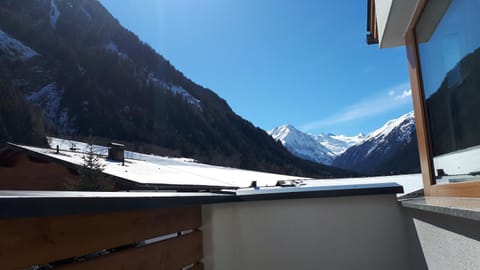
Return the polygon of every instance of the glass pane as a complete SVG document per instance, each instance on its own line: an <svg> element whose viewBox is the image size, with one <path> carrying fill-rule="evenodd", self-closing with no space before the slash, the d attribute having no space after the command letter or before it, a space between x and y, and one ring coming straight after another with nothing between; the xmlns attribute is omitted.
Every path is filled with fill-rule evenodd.
<svg viewBox="0 0 480 270"><path fill-rule="evenodd" d="M416 28L426 104L428 123L434 160L434 165L438 183L447 182L455 182L475 179L480 170L480 40L480 36L477 28L480 23L480 0L457 1L443 0L429 2Z"/></svg>

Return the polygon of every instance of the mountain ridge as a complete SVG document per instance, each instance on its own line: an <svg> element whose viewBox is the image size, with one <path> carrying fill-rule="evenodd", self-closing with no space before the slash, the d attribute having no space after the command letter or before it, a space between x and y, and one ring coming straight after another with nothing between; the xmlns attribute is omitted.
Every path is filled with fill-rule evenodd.
<svg viewBox="0 0 480 270"><path fill-rule="evenodd" d="M420 171L415 122L413 111L389 121L381 127L367 135L362 143L356 145L350 148L335 159L332 165L341 168L349 168L358 172L373 175L384 175L395 174L416 173Z"/></svg>
<svg viewBox="0 0 480 270"><path fill-rule="evenodd" d="M282 143L283 146L293 154L301 158L316 162L330 165L345 169L356 171L363 174L374 175L406 173L414 173L420 170L419 164L414 115L412 111L395 119L388 121L381 127L365 135L361 133L356 136L351 137L342 135L337 135L330 133L321 133L318 135L303 133L291 125L286 125L280 126L268 132L273 138ZM331 144L331 140L338 140L342 143L339 145Z"/></svg>
<svg viewBox="0 0 480 270"><path fill-rule="evenodd" d="M336 157L344 152L350 147L362 141L364 135L361 133L355 136L336 135L332 133L320 133L319 135L307 134L297 129L292 125L283 125L266 132L276 140L281 142L290 152L299 157L311 161L330 165Z"/></svg>

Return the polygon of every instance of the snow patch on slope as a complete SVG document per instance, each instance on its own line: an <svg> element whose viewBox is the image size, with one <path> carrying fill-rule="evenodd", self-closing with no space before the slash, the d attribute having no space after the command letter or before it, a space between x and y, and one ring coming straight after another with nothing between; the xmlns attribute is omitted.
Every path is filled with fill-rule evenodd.
<svg viewBox="0 0 480 270"><path fill-rule="evenodd" d="M86 16L89 21L93 20L92 19L92 17L90 13L83 7L81 7L81 9L82 13Z"/></svg>
<svg viewBox="0 0 480 270"><path fill-rule="evenodd" d="M0 30L0 52L8 58L12 60L19 59L26 60L39 55L38 53L18 40L9 36L8 34Z"/></svg>
<svg viewBox="0 0 480 270"><path fill-rule="evenodd" d="M70 124L68 113L67 109L61 109L61 100L63 96L64 91L58 87L55 82L47 85L42 88L41 89L26 96L26 100L31 103L41 108L46 119L48 124L54 127L58 127L60 132L66 134L73 134L74 130Z"/></svg>
<svg viewBox="0 0 480 270"><path fill-rule="evenodd" d="M112 53L116 54L121 58L124 60L125 60L129 59L128 55L120 50L117 44L112 41L109 41L104 47L106 50Z"/></svg>
<svg viewBox="0 0 480 270"><path fill-rule="evenodd" d="M55 29L56 27L57 21L60 14L59 10L55 2L55 0L51 0L50 20L50 23L51 27Z"/></svg>
<svg viewBox="0 0 480 270"><path fill-rule="evenodd" d="M365 139L365 135L361 133L355 136L335 135L330 133L328 134L321 133L320 135L312 135L318 142L331 151L337 156L345 152L349 148L360 143Z"/></svg>
<svg viewBox="0 0 480 270"><path fill-rule="evenodd" d="M373 147L367 152L366 156L368 156L374 151L379 147L377 146L384 144L391 134L396 136L394 139L395 142L401 142L410 143L411 139L411 133L415 131L415 126L414 113L410 112L398 118L388 121L385 125L369 134L365 139L365 142L374 142ZM384 151L384 152L388 151L388 146ZM393 134L394 131L397 134Z"/></svg>
<svg viewBox="0 0 480 270"><path fill-rule="evenodd" d="M147 81L147 85L152 84L156 86L161 86L161 87L170 91L176 95L180 95L186 102L198 108L199 109L201 109L201 104L200 106L201 101L192 95L186 90L183 87L164 82L163 80L157 78L154 73L149 73L148 76Z"/></svg>

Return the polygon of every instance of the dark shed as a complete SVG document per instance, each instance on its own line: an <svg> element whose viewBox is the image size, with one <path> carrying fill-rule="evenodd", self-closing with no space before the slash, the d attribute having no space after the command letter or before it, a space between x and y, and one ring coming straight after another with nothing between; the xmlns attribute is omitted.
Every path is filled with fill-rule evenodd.
<svg viewBox="0 0 480 270"><path fill-rule="evenodd" d="M115 161L118 161L123 162L124 160L124 155L125 145L111 142L113 143L109 143L108 148L109 146L108 153L108 159Z"/></svg>

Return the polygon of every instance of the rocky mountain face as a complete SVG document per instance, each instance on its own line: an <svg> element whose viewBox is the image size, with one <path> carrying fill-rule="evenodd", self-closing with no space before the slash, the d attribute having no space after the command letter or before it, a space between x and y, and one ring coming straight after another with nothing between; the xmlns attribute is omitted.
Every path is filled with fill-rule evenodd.
<svg viewBox="0 0 480 270"><path fill-rule="evenodd" d="M351 169L361 173L372 175L381 175L411 173L415 173L420 171L419 158L417 144L415 123L413 112L412 112L390 121L382 127L366 136L362 142L351 147L342 154L336 158L332 164L340 168Z"/></svg>
<svg viewBox="0 0 480 270"><path fill-rule="evenodd" d="M360 134L356 136L350 137L342 135L326 134L315 135L303 133L290 125L281 126L269 131L270 135L279 142L292 153L297 156L304 159L345 169L356 171L363 174L372 175L383 175L405 173L412 173L420 171L414 118L413 111L396 119L389 121L382 127L367 135Z"/></svg>
<svg viewBox="0 0 480 270"><path fill-rule="evenodd" d="M190 157L206 163L257 170L316 177L348 176L352 174L342 170L299 159L290 153L263 131L234 113L226 102L212 91L201 86L188 79L167 60L125 28L96 0L0 0L0 71L1 91L15 91L26 109L21 113L38 118L25 132L39 135L45 127L48 134L59 136L80 137L92 134L97 137L117 140L130 143L136 151L153 151L157 153ZM12 122L0 121L4 140L18 141ZM27 139L21 142L37 143ZM10 117L6 113L2 119ZM33 113L37 109L42 113Z"/></svg>

